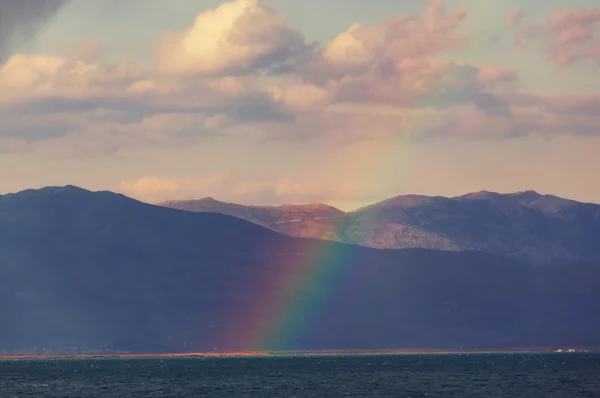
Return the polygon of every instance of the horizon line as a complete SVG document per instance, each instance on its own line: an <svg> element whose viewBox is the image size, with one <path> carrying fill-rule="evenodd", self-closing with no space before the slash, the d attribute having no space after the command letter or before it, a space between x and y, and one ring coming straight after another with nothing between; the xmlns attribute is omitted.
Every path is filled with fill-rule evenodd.
<svg viewBox="0 0 600 398"><path fill-rule="evenodd" d="M75 359L98 358L147 358L170 357L176 358L199 357L233 358L238 357L265 357L288 356L328 356L351 355L440 355L463 354L510 353L570 353L575 352L600 353L600 346L573 346L567 345L561 346L554 346L513 347L499 348L442 349L429 348L378 349L316 350L269 350L261 351L185 352L163 353L126 353L68 354L10 354L0 355L0 360L17 359ZM567 350L575 350L570 352Z"/></svg>
<svg viewBox="0 0 600 398"><path fill-rule="evenodd" d="M96 190L87 188L72 184L66 184L64 185L50 185L37 188L27 188L14 192L9 192L1 193L0 197L6 195L16 195L31 191L40 191L50 189L64 189L73 188L93 193L107 192L126 197L133 200L151 205L163 207L168 204L184 202L195 202L209 199L220 203L238 205L246 207L273 208L288 206L295 206L299 207L304 206L324 205L340 211L344 213L351 213L393 199L405 197L413 197L450 199L451 200L477 194L488 194L506 196L516 195L530 193L538 195L541 197L553 197L564 200L584 204L600 205L600 203L582 201L561 196L554 194L544 193L534 190L526 190L510 192L502 192L486 190L474 191L455 196L429 195L410 193L391 196L351 210L344 210L323 201L296 203L264 204L246 204L224 200L215 199L213 196L208 196L197 198L172 199L156 202L135 198L117 190L103 189Z"/></svg>

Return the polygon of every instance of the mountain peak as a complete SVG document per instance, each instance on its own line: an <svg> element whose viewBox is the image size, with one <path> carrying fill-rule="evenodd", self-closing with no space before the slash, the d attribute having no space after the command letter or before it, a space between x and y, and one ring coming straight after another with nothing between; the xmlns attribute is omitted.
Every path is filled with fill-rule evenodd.
<svg viewBox="0 0 600 398"><path fill-rule="evenodd" d="M218 200L211 196L207 196L209 197L204 197L196 200L190 201L189 202L193 202L199 204L225 204L229 202L227 202L222 201ZM171 201L175 203L178 202L187 202L189 201Z"/></svg>
<svg viewBox="0 0 600 398"><path fill-rule="evenodd" d="M27 190L25 191L35 191L39 193L61 194L79 192L79 193L84 192L92 192L86 189L73 185L65 185L63 186L48 186L37 189Z"/></svg>
<svg viewBox="0 0 600 398"><path fill-rule="evenodd" d="M483 190L481 191L475 192L456 197L460 199L477 200L482 200L499 199L506 198L515 199L521 203L532 202L544 196L536 191L532 190L521 191L512 193L500 193Z"/></svg>
<svg viewBox="0 0 600 398"><path fill-rule="evenodd" d="M495 192L483 190L482 191L474 192L462 195L457 197L458 198L468 199L473 200L481 200L495 198L502 196L502 194Z"/></svg>
<svg viewBox="0 0 600 398"><path fill-rule="evenodd" d="M506 195L509 196L516 197L520 199L520 200L533 201L537 200L542 197L545 196L541 194L534 190L525 190L527 191L522 191Z"/></svg>
<svg viewBox="0 0 600 398"><path fill-rule="evenodd" d="M72 185L67 185L63 186L48 186L36 189L27 189L13 193L9 193L2 196L29 196L60 195L67 195L87 193L92 193L91 191Z"/></svg>
<svg viewBox="0 0 600 398"><path fill-rule="evenodd" d="M163 206L184 205L196 205L219 204L226 204L226 202L219 201L212 197L204 197L199 199L181 200L169 200L157 203L155 203L159 206Z"/></svg>
<svg viewBox="0 0 600 398"><path fill-rule="evenodd" d="M433 197L429 196L412 194L408 194L406 195L401 195L379 202L382 204L394 206L409 207L419 206L432 199Z"/></svg>
<svg viewBox="0 0 600 398"><path fill-rule="evenodd" d="M513 194L518 195L516 194L524 195L528 195L543 196L543 195L534 190L526 190L524 191L520 191Z"/></svg>
<svg viewBox="0 0 600 398"><path fill-rule="evenodd" d="M314 202L316 203L302 204L285 204L274 206L256 206L262 208L281 209L281 210L285 209L289 209L320 210L325 210L329 209L334 210L332 209L338 210L334 207L320 202Z"/></svg>

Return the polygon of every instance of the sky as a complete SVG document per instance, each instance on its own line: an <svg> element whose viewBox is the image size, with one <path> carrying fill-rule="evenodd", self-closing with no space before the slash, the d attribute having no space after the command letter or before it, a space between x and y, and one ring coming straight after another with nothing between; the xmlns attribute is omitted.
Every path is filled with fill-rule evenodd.
<svg viewBox="0 0 600 398"><path fill-rule="evenodd" d="M51 185L74 185L93 190L113 190L149 203L207 197L244 204L327 203L347 211L401 194L455 196L482 190L509 192L529 190L600 204L600 8L596 0L236 0L229 2L214 0L6 0L0 2L0 194Z"/></svg>

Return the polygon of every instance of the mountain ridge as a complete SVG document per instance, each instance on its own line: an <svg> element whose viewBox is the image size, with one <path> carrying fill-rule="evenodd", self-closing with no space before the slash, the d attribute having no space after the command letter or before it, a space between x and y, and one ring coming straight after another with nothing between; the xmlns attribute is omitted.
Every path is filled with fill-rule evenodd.
<svg viewBox="0 0 600 398"><path fill-rule="evenodd" d="M570 261L600 261L600 249L597 240L600 235L600 205L576 201L530 191L524 191L507 194L481 191L450 198L440 196L400 195L351 212L344 212L331 206L318 203L306 205L247 206L206 198L188 201L170 201L152 206L192 212L204 212L226 214L292 237L329 240L381 249L395 249L418 248L457 251L476 250L539 264L549 264ZM0 195L0 201L15 195L32 196L48 193L58 194L71 192L78 195L93 192L71 185L61 187L55 186ZM101 195L111 195L111 191L97 191ZM123 199L128 197L116 193Z"/></svg>
<svg viewBox="0 0 600 398"><path fill-rule="evenodd" d="M421 249L383 250L323 240L292 238L241 219L222 214L186 212L143 203L118 194L63 188L53 188L0 197L0 325L0 353L115 352L186 352L335 349L524 347L531 346L591 346L600 344L600 293L595 285L600 276L600 265L580 262L541 267L479 251L453 252ZM266 321L292 310L297 327L292 334ZM257 346L252 336L261 336L265 327L269 325L267 347Z"/></svg>
<svg viewBox="0 0 600 398"><path fill-rule="evenodd" d="M541 264L565 261L600 261L600 248L595 249L594 236L600 236L600 205L575 201L530 190L505 194L487 191L481 191L453 197L414 195L400 195L346 213L331 207L319 214L308 205L295 205L296 212L285 212L285 206L247 206L215 201L208 206L202 201L169 202L161 205L182 210L218 212L245 219L289 236L325 239L377 248L424 248L461 251L468 250L478 250Z"/></svg>
<svg viewBox="0 0 600 398"><path fill-rule="evenodd" d="M182 202L193 202L212 201L224 204L234 204L247 207L264 208L274 208L288 206L293 206L297 207L319 205L334 208L344 213L351 213L359 211L367 207L379 204L383 202L396 199L409 198L413 197L427 199L437 198L450 199L456 199L489 195L498 196L514 197L524 195L530 195L539 198L555 198L565 202L569 202L586 205L600 205L600 203L583 201L561 197L553 194L540 193L534 190L530 190L509 192L500 192L484 190L453 196L432 195L414 194L404 194L398 195L367 205L352 210L344 211L326 203L319 202L300 204L285 203L274 205L247 205L234 202L218 200L211 196L195 199L175 199L150 203L159 206L165 206L171 204L176 204Z"/></svg>

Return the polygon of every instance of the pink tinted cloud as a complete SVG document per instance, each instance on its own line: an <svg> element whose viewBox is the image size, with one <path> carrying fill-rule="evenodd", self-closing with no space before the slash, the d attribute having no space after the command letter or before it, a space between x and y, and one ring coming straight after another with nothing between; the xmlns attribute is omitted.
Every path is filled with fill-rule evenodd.
<svg viewBox="0 0 600 398"><path fill-rule="evenodd" d="M135 180L127 180L119 183L117 190L129 196L152 203L156 203L183 198L192 199L198 199L209 196L225 201L237 201L250 204L294 203L319 202L341 200L352 198L359 193L353 184L340 181L329 182L312 179L296 179L287 177L271 178L245 176L229 172L224 172L204 177L196 178L187 178L165 177L150 175L141 177Z"/></svg>
<svg viewBox="0 0 600 398"><path fill-rule="evenodd" d="M510 27L514 27L519 26L525 14L523 9L519 7L518 7L509 11L505 18L505 26Z"/></svg>
<svg viewBox="0 0 600 398"><path fill-rule="evenodd" d="M160 44L177 56L162 58L156 70L122 66L111 67L94 62L89 53L74 53L72 59L41 55L15 55L0 69L0 87L5 88L0 100L7 110L42 114L66 112L80 115L61 132L73 142L75 134L87 136L86 142L110 140L112 144L107 146L161 144L189 142L189 138L215 132L282 139L298 139L331 134L352 140L398 131L398 116L372 114L356 109L351 113L330 112L330 108L346 102L390 103L402 107L415 107L439 104L450 106L453 101L468 101L471 94L485 89L491 79L484 72L479 79L479 68L460 63L444 62L435 59L438 52L459 47L463 40L453 33L465 14L447 15L440 0L428 4L428 17L400 16L390 18L382 24L366 27L357 24L307 55L294 49L306 48L304 38L286 26L285 17L253 0L237 0L200 14L192 27L179 35L176 42ZM298 64L273 83L266 84L260 71L269 70L295 57ZM97 109L107 110L105 114L92 122ZM159 120L176 119L172 126L163 126ZM276 58L285 53L286 60ZM191 133L189 126L194 126L195 134Z"/></svg>
<svg viewBox="0 0 600 398"><path fill-rule="evenodd" d="M513 72L495 66L475 65L463 62L442 60L438 57L440 52L461 49L466 41L455 32L467 12L446 13L442 1L429 1L425 18L417 16L401 16L391 17L376 26L366 26L355 24L322 47L317 58L309 65L299 71L305 78L330 91L333 103L371 103L392 105L404 108L416 108L429 106L446 107L470 103L480 103L480 99L503 84L517 79Z"/></svg>
<svg viewBox="0 0 600 398"><path fill-rule="evenodd" d="M518 7L508 11L505 17L504 26L513 31L513 44L519 46L524 46L524 40L533 38L537 36L541 33L541 26L534 24L527 24L523 25L522 22L526 15L526 12L522 8Z"/></svg>
<svg viewBox="0 0 600 398"><path fill-rule="evenodd" d="M464 39L453 33L467 13L461 12L448 16L440 6L441 2L435 1L429 4L428 19L424 20L417 16L393 16L376 26L364 26L357 23L337 36L322 49L322 60L317 66L329 71L332 77L364 72L369 69L381 68L410 60L420 60L435 56L441 51L461 48L464 43Z"/></svg>
<svg viewBox="0 0 600 398"><path fill-rule="evenodd" d="M502 138L536 133L546 128L549 134L594 134L596 104L595 98L573 100L541 97L519 92L518 77L514 71L494 65L468 63L450 58L453 51L464 48L466 42L458 33L458 28L466 16L465 12L447 13L442 1L429 1L424 15L393 16L374 26L354 24L325 44L311 45L297 32L287 26L284 16L254 0L237 0L201 14L189 29L176 35L177 41L160 45L176 53L176 58L159 60L155 68L141 68L132 64L106 65L95 59L94 47L68 57L14 54L0 69L0 137L8 149L18 147L15 143L43 141L47 147L52 139L55 150L71 150L88 155L96 146L100 153L110 153L120 148L175 147L194 145L203 139L221 136L241 136L265 139L306 140L326 136L341 141L387 138L402 135L429 137L437 135ZM555 59L574 63L574 57L590 57L600 50L590 34L598 16L592 12L556 14L544 27L523 24L524 12L516 8L507 17L506 25L520 32L523 37L538 35L557 48ZM579 48L578 52L565 52L572 48Z"/></svg>
<svg viewBox="0 0 600 398"><path fill-rule="evenodd" d="M468 106L437 114L435 123L420 123L424 136L435 135L449 137L459 137L488 140L504 139L536 135L551 138L563 135L580 136L600 136L600 96L586 95L573 96L569 95L546 97L528 94L513 93L498 96L497 100L504 104L506 112L502 113L490 113L473 106Z"/></svg>
<svg viewBox="0 0 600 398"><path fill-rule="evenodd" d="M589 26L600 21L600 9L592 10L575 9L573 10L569 10L559 11L550 17L548 24L553 29L560 30L575 27Z"/></svg>
<svg viewBox="0 0 600 398"><path fill-rule="evenodd" d="M600 27L600 9L576 9L557 11L543 24L522 24L522 20L525 14L521 8L510 11L506 18L506 26L513 30L515 37L515 43L522 45L524 40L539 37L543 38L545 52L549 60L558 64L561 68L565 68L582 60L589 59L600 62L600 39L598 35Z"/></svg>

